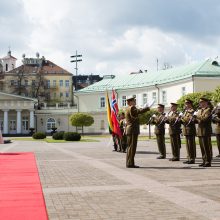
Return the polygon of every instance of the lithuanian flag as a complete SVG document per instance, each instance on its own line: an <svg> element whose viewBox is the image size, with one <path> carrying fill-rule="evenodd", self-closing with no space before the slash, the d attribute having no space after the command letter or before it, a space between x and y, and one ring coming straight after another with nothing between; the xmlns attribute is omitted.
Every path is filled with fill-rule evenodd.
<svg viewBox="0 0 220 220"><path fill-rule="evenodd" d="M113 130L113 126L111 116L111 109L109 100L108 91L106 91L106 100L107 106L106 104L107 110L107 116L109 127L110 132L114 131Z"/></svg>

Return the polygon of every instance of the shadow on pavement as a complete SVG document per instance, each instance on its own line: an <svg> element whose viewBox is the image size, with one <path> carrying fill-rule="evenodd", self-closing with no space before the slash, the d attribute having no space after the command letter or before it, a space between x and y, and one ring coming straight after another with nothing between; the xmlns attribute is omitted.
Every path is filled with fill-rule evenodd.
<svg viewBox="0 0 220 220"><path fill-rule="evenodd" d="M158 152L146 151L136 151L136 154L160 154Z"/></svg>
<svg viewBox="0 0 220 220"><path fill-rule="evenodd" d="M206 169L203 167L150 167L152 166L144 167L143 166L138 169Z"/></svg>

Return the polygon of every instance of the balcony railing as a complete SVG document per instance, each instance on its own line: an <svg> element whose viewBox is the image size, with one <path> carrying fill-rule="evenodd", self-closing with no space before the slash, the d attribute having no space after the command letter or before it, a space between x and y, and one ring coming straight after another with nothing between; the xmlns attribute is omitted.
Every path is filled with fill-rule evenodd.
<svg viewBox="0 0 220 220"><path fill-rule="evenodd" d="M35 108L39 110L41 109L44 110L56 110L60 109L58 110L65 109L77 109L77 104L72 105L71 103L56 103L52 104L42 103L40 105Z"/></svg>

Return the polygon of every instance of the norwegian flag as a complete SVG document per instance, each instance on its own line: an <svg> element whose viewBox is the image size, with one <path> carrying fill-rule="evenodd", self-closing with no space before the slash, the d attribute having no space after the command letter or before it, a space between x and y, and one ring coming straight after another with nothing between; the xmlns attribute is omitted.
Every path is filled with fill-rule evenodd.
<svg viewBox="0 0 220 220"><path fill-rule="evenodd" d="M115 92L116 91L112 90L112 101L111 105L112 109L117 117L118 114L118 110L119 111L117 102L115 94Z"/></svg>
<svg viewBox="0 0 220 220"><path fill-rule="evenodd" d="M117 117L119 111L117 102L115 94L115 92L116 91L112 90L112 95L111 110L112 108L111 114L111 118L113 126L113 132L121 138L122 136L121 130L119 124Z"/></svg>

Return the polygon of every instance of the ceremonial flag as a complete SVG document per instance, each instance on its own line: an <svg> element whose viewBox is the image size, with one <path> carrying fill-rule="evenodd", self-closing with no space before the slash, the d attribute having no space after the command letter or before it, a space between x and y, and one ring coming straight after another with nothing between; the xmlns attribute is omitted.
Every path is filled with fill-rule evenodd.
<svg viewBox="0 0 220 220"><path fill-rule="evenodd" d="M111 111L112 109L111 114L111 119L113 126L113 132L121 138L122 136L120 126L117 118L118 114L118 110L119 112L118 107L117 101L116 99L114 90L112 90L112 96Z"/></svg>
<svg viewBox="0 0 220 220"><path fill-rule="evenodd" d="M107 109L107 116L109 127L110 132L114 131L113 130L113 126L111 116L111 109L109 100L108 91L106 91L106 99L107 107L106 105Z"/></svg>

